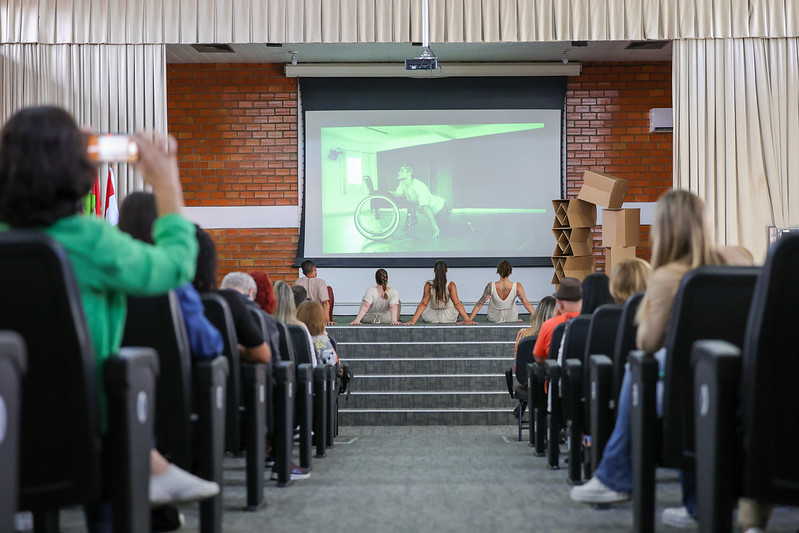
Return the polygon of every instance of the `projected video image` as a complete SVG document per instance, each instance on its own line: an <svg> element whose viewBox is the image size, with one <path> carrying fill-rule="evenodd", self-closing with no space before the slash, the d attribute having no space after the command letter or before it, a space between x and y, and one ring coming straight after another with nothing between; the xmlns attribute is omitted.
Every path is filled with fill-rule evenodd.
<svg viewBox="0 0 799 533"><path fill-rule="evenodd" d="M318 199L320 211L321 256L346 257L358 255L440 257L475 257L549 255L551 251L551 199L559 196L559 111L550 111L552 119L524 122L394 124L377 121L364 125L320 126L319 131L319 182ZM308 216L315 203L308 202ZM461 111L461 120L469 116Z"/></svg>

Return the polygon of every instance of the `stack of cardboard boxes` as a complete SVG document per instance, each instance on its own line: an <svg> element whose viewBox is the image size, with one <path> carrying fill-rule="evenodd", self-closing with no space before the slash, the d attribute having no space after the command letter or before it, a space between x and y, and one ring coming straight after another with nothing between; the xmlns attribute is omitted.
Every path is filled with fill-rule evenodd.
<svg viewBox="0 0 799 533"><path fill-rule="evenodd" d="M605 270L609 276L617 263L623 259L636 257L636 248L640 240L640 209L621 209L627 188L627 181L608 174L587 170L584 174L583 184L576 200L554 200L555 222L553 229L557 244L552 260L555 271L552 283L557 285L563 277L574 277L581 280L595 270L595 262L592 254L593 246L592 229L596 224L597 206L603 207L602 220L602 245L605 249Z"/></svg>

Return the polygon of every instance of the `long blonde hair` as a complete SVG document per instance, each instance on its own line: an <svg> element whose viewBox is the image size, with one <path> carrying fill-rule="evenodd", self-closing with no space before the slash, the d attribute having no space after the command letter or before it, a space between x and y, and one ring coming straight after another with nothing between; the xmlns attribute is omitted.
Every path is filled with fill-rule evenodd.
<svg viewBox="0 0 799 533"><path fill-rule="evenodd" d="M709 233L704 214L704 207L701 199L689 191L674 189L663 194L656 204L654 221L651 228L653 245L652 264L653 269L676 261L687 262L691 269L704 265L721 263L720 256L712 249Z"/></svg>
<svg viewBox="0 0 799 533"><path fill-rule="evenodd" d="M613 270L610 285L610 292L617 304L622 304L626 302L628 298L637 292L645 290L652 270L651 266L644 260L638 257L621 260Z"/></svg>
<svg viewBox="0 0 799 533"><path fill-rule="evenodd" d="M534 312L531 316L530 323L530 329L533 335L537 335L543 323L553 317L556 309L556 301L554 297L550 296L545 296L540 301Z"/></svg>
<svg viewBox="0 0 799 533"><path fill-rule="evenodd" d="M304 324L296 317L296 309L293 292L290 286L286 283L282 281L277 281L273 284L276 300L276 308L274 316L277 320L281 321L287 324Z"/></svg>

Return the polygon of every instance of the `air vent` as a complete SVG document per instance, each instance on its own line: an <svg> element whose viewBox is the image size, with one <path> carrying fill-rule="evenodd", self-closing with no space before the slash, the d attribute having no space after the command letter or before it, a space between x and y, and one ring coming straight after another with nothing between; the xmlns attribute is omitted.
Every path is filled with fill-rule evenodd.
<svg viewBox="0 0 799 533"><path fill-rule="evenodd" d="M209 44L196 44L190 45L197 51L203 53L234 53L234 51L230 45L224 44L220 44L213 43Z"/></svg>
<svg viewBox="0 0 799 533"><path fill-rule="evenodd" d="M650 50L661 49L666 46L670 42L667 40L647 40L645 41L632 41L624 48L630 50Z"/></svg>

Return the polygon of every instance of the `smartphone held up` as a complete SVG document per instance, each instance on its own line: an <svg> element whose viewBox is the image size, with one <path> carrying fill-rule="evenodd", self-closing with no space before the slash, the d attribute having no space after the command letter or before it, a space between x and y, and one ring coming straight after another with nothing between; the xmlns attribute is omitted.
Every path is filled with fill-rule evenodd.
<svg viewBox="0 0 799 533"><path fill-rule="evenodd" d="M88 136L87 151L90 160L95 163L112 163L116 162L131 163L138 161L138 147L135 141L131 135L115 134L92 134Z"/></svg>

